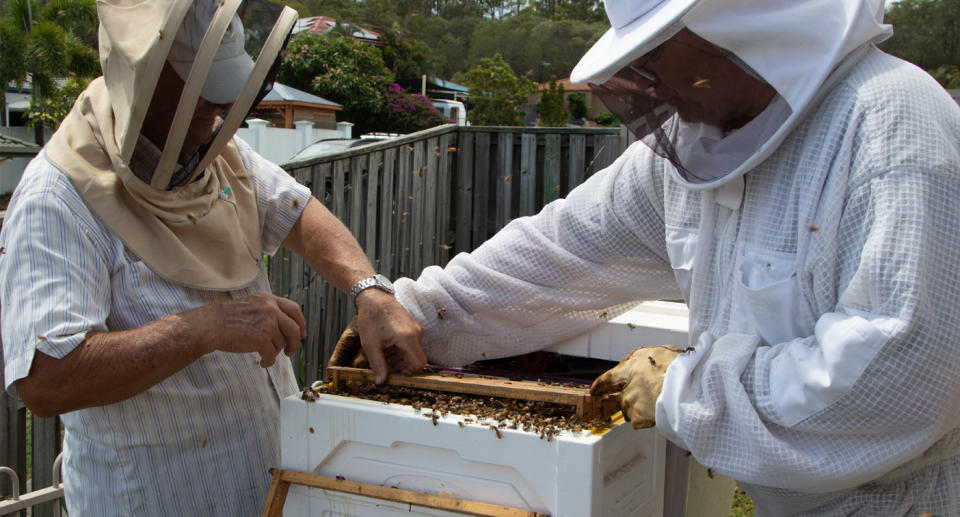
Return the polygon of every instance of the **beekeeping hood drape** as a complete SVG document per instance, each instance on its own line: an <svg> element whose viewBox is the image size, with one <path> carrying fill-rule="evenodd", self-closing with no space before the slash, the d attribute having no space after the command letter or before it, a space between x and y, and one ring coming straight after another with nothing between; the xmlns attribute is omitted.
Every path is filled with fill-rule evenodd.
<svg viewBox="0 0 960 517"><path fill-rule="evenodd" d="M733 54L740 65L773 86L778 95L762 114L740 129L725 135L717 128L674 120L653 134L646 135L653 127L641 129L638 136L662 155L666 142L672 148L666 152L677 167L672 171L679 181L694 189L712 189L742 175L773 153L805 114L864 53L870 44L884 40L892 34L892 28L882 23L883 5L882 0L816 0L799 2L787 0L606 0L605 5L612 27L582 58L571 74L571 81L601 85L614 81L618 72L674 35L685 27L711 43ZM662 123L670 112L669 106L658 101L643 110L660 113L651 120ZM629 126L639 121L620 119Z"/></svg>
<svg viewBox="0 0 960 517"><path fill-rule="evenodd" d="M205 146L186 180L173 188L168 188L198 100L225 33L235 24L240 0L227 0L207 6L212 16L196 52L156 169L147 183L131 171L131 162L151 99L163 67L170 53L181 26L202 3L189 0L163 1L97 1L100 23L99 39L102 74L82 94L46 148L46 157L65 173L91 210L124 241L125 245L159 275L176 283L199 288L225 290L247 285L259 275L261 253L259 219L252 185L232 138L278 63L277 59L296 19L296 12L286 7L281 11L245 83L212 139Z"/></svg>

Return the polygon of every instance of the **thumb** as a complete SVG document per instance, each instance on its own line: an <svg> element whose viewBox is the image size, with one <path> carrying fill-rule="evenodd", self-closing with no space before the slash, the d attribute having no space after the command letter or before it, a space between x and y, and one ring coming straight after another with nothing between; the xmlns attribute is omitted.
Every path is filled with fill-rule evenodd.
<svg viewBox="0 0 960 517"><path fill-rule="evenodd" d="M621 390L626 383L619 371L619 366L618 366L604 373L591 384L590 390L590 394L595 396L608 394Z"/></svg>

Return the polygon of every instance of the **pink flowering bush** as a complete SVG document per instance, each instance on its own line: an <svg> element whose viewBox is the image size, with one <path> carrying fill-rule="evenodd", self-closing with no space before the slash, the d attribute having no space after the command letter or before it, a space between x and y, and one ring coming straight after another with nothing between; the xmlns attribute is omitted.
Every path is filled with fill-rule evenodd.
<svg viewBox="0 0 960 517"><path fill-rule="evenodd" d="M420 94L410 94L397 84L393 83L389 85L383 95L385 102L385 121L391 132L408 133L452 122L437 110L427 98Z"/></svg>

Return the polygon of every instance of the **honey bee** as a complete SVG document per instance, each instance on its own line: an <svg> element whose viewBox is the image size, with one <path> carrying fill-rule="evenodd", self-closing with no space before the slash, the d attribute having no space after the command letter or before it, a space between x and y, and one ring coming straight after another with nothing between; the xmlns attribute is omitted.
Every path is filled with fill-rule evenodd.
<svg viewBox="0 0 960 517"><path fill-rule="evenodd" d="M656 366L657 363L656 362L653 358L652 356L648 356L648 360L649 362L652 366Z"/></svg>
<svg viewBox="0 0 960 517"><path fill-rule="evenodd" d="M207 440L205 439L203 439L201 444L201 448L205 448L207 444Z"/></svg>
<svg viewBox="0 0 960 517"><path fill-rule="evenodd" d="M505 176L504 179L505 182L509 182L510 180L510 176Z"/></svg>
<svg viewBox="0 0 960 517"><path fill-rule="evenodd" d="M193 213L191 212L187 214L187 216L188 220L193 224L197 224L198 220L197 216Z"/></svg>
<svg viewBox="0 0 960 517"><path fill-rule="evenodd" d="M698 77L694 83L691 85L695 88L711 88L710 80L708 79L700 78Z"/></svg>
<svg viewBox="0 0 960 517"><path fill-rule="evenodd" d="M707 474L710 479L713 479L714 477L714 472L712 469L708 468L707 470Z"/></svg>
<svg viewBox="0 0 960 517"><path fill-rule="evenodd" d="M631 323L627 323L627 325L630 330L634 330L636 327L637 326Z"/></svg>
<svg viewBox="0 0 960 517"><path fill-rule="evenodd" d="M159 38L160 39L162 40L164 36L163 30L161 29L162 30L158 30L158 34Z"/></svg>
<svg viewBox="0 0 960 517"><path fill-rule="evenodd" d="M606 319L608 314L607 311L604 311L600 313L599 316L600 319Z"/></svg>
<svg viewBox="0 0 960 517"><path fill-rule="evenodd" d="M340 481L344 481L345 479L345 477L341 475L337 474L339 475L336 475L336 480Z"/></svg>
<svg viewBox="0 0 960 517"><path fill-rule="evenodd" d="M821 228L817 225L814 224L810 225L809 229L811 232L815 232L819 230Z"/></svg>
<svg viewBox="0 0 960 517"><path fill-rule="evenodd" d="M294 209L298 209L299 207L299 201L295 199L294 199L291 204L292 208Z"/></svg>
<svg viewBox="0 0 960 517"><path fill-rule="evenodd" d="M437 315L439 319L443 320L444 318L444 314L446 310L446 308L444 305L437 310Z"/></svg>
<svg viewBox="0 0 960 517"><path fill-rule="evenodd" d="M453 153L458 151L458 149L456 147L452 146L448 148L448 151Z"/></svg>

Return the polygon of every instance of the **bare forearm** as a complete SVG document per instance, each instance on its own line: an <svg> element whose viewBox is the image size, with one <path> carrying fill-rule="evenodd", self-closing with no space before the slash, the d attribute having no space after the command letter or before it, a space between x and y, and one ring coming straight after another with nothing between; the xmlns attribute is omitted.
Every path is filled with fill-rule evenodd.
<svg viewBox="0 0 960 517"><path fill-rule="evenodd" d="M209 352L259 353L261 367L270 367L280 352L291 354L298 350L306 331L305 321L299 307L295 302L259 291L242 299L214 303L162 318L135 330L99 333L91 335L79 346L60 360L38 352L34 358L29 375L16 383L21 398L29 408L42 417L88 407L115 403L139 394L179 371Z"/></svg>
<svg viewBox="0 0 960 517"><path fill-rule="evenodd" d="M311 198L293 229L283 243L284 247L304 258L313 270L319 273L330 283L346 293L358 281L375 273L362 249L347 228L315 198Z"/></svg>
<svg viewBox="0 0 960 517"><path fill-rule="evenodd" d="M21 397L30 409L41 416L48 416L84 408L120 402L146 390L182 369L209 351L183 315L177 314L166 317L134 330L90 334L83 343L60 360L37 351L29 376L17 382L17 388Z"/></svg>

